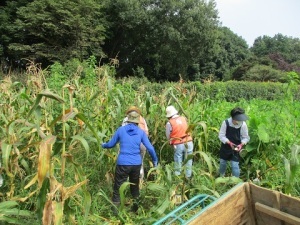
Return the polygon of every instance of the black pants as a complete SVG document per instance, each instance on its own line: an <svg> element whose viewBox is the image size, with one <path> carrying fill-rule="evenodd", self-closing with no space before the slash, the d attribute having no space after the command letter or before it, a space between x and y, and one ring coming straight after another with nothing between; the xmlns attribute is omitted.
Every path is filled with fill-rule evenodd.
<svg viewBox="0 0 300 225"><path fill-rule="evenodd" d="M129 182L134 184L130 184L130 191L133 198L137 199L139 196L139 178L141 165L134 165L126 166L122 165L118 165L116 166L115 175L115 180L113 190L113 195L112 200L115 204L120 202L120 198L119 189L122 184L127 181L127 180L129 176Z"/></svg>

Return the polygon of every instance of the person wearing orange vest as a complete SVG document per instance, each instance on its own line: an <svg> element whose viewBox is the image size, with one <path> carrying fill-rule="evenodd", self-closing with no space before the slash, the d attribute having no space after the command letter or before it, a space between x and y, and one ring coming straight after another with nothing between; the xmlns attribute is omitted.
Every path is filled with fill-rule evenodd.
<svg viewBox="0 0 300 225"><path fill-rule="evenodd" d="M180 175L181 173L183 160L189 155L193 155L193 147L194 149L193 140L191 134L187 133L188 125L187 118L183 116L178 115L178 111L176 110L174 106L168 106L166 109L166 117L168 118L168 122L166 124L166 136L170 143L174 149L174 157L175 175ZM185 177L189 179L192 175L192 167L193 159L189 159L186 164Z"/></svg>
<svg viewBox="0 0 300 225"><path fill-rule="evenodd" d="M135 106L130 106L126 111L126 117L123 119L122 126L124 126L128 124L127 122L128 120L128 115L132 112L136 112L140 115L139 117L139 121L138 125L149 137L149 132L146 120L144 118L141 114L141 112L139 108ZM141 143L140 148L142 160L143 161L145 155L146 151L146 147ZM142 180L144 177L144 171L143 162L142 163L140 174L140 179Z"/></svg>

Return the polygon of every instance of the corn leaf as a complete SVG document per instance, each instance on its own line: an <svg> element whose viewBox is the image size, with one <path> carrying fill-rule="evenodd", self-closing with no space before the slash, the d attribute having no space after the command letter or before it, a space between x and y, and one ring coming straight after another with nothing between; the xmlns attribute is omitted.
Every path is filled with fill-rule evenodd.
<svg viewBox="0 0 300 225"><path fill-rule="evenodd" d="M69 187L65 188L63 188L63 201L67 199L73 195L80 187L88 182L88 180L85 180L81 182Z"/></svg>
<svg viewBox="0 0 300 225"><path fill-rule="evenodd" d="M56 137L52 135L48 135L40 144L39 149L38 168L38 181L39 187L41 187L45 177L49 172L50 166L51 155L53 143L55 142L56 138Z"/></svg>
<svg viewBox="0 0 300 225"><path fill-rule="evenodd" d="M63 202L59 202L53 201L52 203L53 207L53 211L54 223L56 225L62 225L63 219Z"/></svg>
<svg viewBox="0 0 300 225"><path fill-rule="evenodd" d="M91 196L89 192L85 191L84 192L84 200L83 204L84 214L84 223L82 224L86 224L87 223L90 210L91 206Z"/></svg>
<svg viewBox="0 0 300 225"><path fill-rule="evenodd" d="M32 113L36 110L39 105L40 102L43 96L49 98L53 99L61 103L64 103L64 101L61 97L56 94L53 93L48 90L46 90L38 94L35 102L31 109L27 115L27 118L29 118Z"/></svg>
<svg viewBox="0 0 300 225"><path fill-rule="evenodd" d="M74 135L76 136L72 136L72 139L71 144L76 140L80 141L84 148L85 149L87 158L89 157L90 149L88 143L83 137L79 135Z"/></svg>
<svg viewBox="0 0 300 225"><path fill-rule="evenodd" d="M1 147L2 151L2 155L3 167L5 168L6 172L7 175L11 177L13 177L13 174L10 172L9 167L9 163L11 151L12 149L12 145L8 144L7 144L4 142L2 142Z"/></svg>

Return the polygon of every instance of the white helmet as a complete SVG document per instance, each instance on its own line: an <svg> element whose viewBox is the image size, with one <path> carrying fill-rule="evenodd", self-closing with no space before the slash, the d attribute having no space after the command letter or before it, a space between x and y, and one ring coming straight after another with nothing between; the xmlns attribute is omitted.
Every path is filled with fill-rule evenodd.
<svg viewBox="0 0 300 225"><path fill-rule="evenodd" d="M169 118L177 114L178 114L178 112L175 108L174 106L168 106L166 109L166 117Z"/></svg>

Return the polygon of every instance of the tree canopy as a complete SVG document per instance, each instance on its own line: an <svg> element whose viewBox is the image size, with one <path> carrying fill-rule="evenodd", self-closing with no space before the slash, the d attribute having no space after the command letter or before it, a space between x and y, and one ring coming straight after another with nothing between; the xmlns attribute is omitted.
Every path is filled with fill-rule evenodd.
<svg viewBox="0 0 300 225"><path fill-rule="evenodd" d="M23 59L31 60L41 64L46 67L56 62L64 63L72 59L85 60L94 55L99 63L108 63L113 62L117 70L116 76L123 77L132 75L146 78L157 81L174 81L182 78L188 80L201 80L211 78L218 80L227 80L237 77L242 80L247 70L253 66L259 64L270 66L274 69L288 71L286 70L300 71L300 43L299 39L278 34L273 37L263 36L256 39L253 47L249 49L244 39L220 24L215 0L185 0L175 1L167 0L163 1L153 0L47 0L21 0L17 1L3 1L0 6L0 53L1 67L9 67L13 69L24 66Z"/></svg>
<svg viewBox="0 0 300 225"><path fill-rule="evenodd" d="M6 28L7 34L11 37L5 46L7 55L11 58L17 59L26 58L32 59L47 64L51 62L58 61L63 62L73 57L83 59L93 55L100 57L104 54L101 47L104 43L105 37L106 24L101 11L102 5L92 0L73 1L65 0L56 1L50 0L35 0L26 2L28 3L21 6L11 3L6 7L9 9L16 9L16 14L6 19L7 23L11 19L11 23Z"/></svg>

